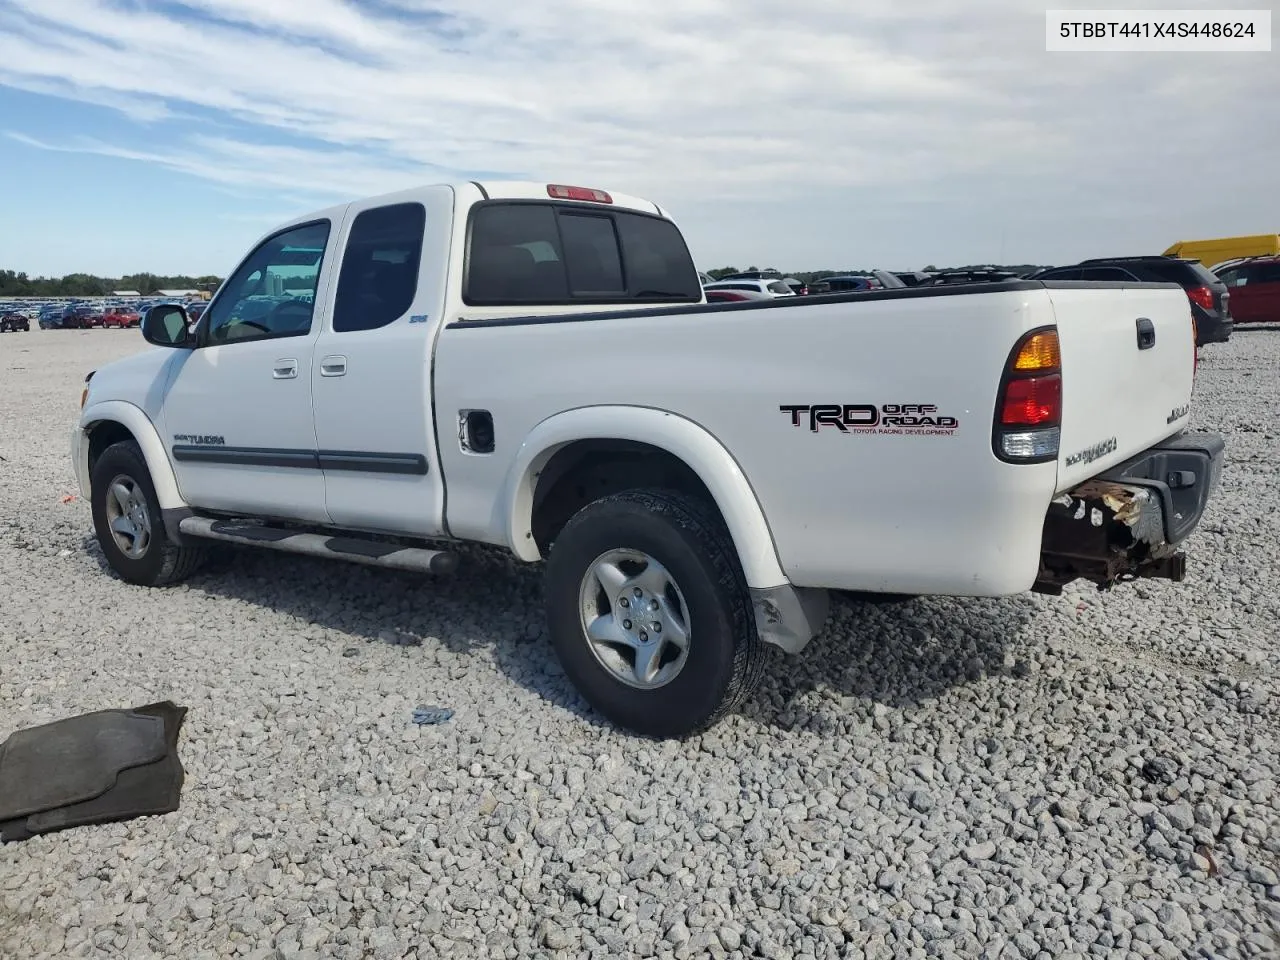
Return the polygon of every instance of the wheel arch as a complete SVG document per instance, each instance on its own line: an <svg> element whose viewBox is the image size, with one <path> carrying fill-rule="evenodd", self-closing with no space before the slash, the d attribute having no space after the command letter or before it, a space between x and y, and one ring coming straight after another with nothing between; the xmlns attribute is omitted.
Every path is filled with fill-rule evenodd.
<svg viewBox="0 0 1280 960"><path fill-rule="evenodd" d="M91 482L93 464L105 449L113 443L131 439L137 444L143 454L160 507L165 512L186 510L187 505L181 496L175 474L160 436L151 420L141 408L123 401L111 400L94 404L82 411L79 427L82 437L76 456L76 469L84 497L92 497Z"/></svg>
<svg viewBox="0 0 1280 960"><path fill-rule="evenodd" d="M629 457L650 455L662 459L665 467L683 476L684 483L705 494L725 522L750 588L774 588L787 584L763 510L742 469L727 449L711 434L693 421L661 409L631 406L589 406L562 412L539 423L524 440L508 477L506 535L513 552L524 561L542 560L546 542L540 544L536 510L546 496L544 483L555 484L585 458L606 453Z"/></svg>

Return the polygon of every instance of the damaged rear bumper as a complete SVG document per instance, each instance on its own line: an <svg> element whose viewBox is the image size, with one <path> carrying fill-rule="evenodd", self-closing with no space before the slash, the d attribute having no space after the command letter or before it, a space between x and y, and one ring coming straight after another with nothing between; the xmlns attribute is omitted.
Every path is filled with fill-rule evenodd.
<svg viewBox="0 0 1280 960"><path fill-rule="evenodd" d="M1060 594L1064 585L1080 578L1094 583L1101 589L1144 576L1180 581L1185 577L1186 557L1177 547L1195 528L1221 478L1225 443L1220 435L1211 433L1185 433L1154 446L1126 462L1057 497L1050 506L1044 525L1039 573L1033 589L1043 593Z"/></svg>

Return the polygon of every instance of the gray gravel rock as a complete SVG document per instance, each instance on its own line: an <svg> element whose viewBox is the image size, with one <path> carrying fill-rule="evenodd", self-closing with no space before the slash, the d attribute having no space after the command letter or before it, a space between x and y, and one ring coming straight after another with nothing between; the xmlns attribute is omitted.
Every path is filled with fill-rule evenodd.
<svg viewBox="0 0 1280 960"><path fill-rule="evenodd" d="M1190 542L1187 581L1125 584L1106 594L1075 583L1059 597L917 600L894 606L838 600L826 629L800 658L774 657L759 695L714 729L676 744L629 738L587 714L545 646L539 573L485 550L464 550L459 575L447 583L252 551L234 551L184 585L163 591L129 587L103 571L86 504L74 499L65 441L87 370L142 348L136 331L33 331L0 340L0 740L20 728L100 708L171 698L190 708L179 747L188 778L177 814L74 830L0 848L0 956L39 960L67 957L468 957L763 956L836 960L849 950L890 957L1267 957L1280 906L1280 744L1280 594L1261 573L1280 566L1280 333L1246 329L1201 352L1194 426L1228 434L1224 483ZM417 728L409 718L422 702L456 710L450 724Z"/></svg>

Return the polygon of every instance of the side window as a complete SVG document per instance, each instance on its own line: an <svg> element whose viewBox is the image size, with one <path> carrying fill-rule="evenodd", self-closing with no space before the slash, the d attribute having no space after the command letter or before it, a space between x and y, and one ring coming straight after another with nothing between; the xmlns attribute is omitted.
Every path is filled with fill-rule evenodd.
<svg viewBox="0 0 1280 960"><path fill-rule="evenodd" d="M1081 270L1081 279L1091 281L1131 281L1135 279L1125 270L1113 267L1097 267Z"/></svg>
<svg viewBox="0 0 1280 960"><path fill-rule="evenodd" d="M1238 267L1223 272L1219 276L1219 280L1228 287L1245 285L1248 280L1248 268Z"/></svg>
<svg viewBox="0 0 1280 960"><path fill-rule="evenodd" d="M255 250L226 283L215 301L207 311L206 342L212 345L238 341L305 335L310 331L314 309L315 294L331 224L327 220L294 228L271 237Z"/></svg>
<svg viewBox="0 0 1280 960"><path fill-rule="evenodd" d="M1038 277L1039 280L1068 281L1080 280L1082 272L1081 268L1063 268L1046 272Z"/></svg>
<svg viewBox="0 0 1280 960"><path fill-rule="evenodd" d="M1248 271L1249 281L1256 284L1269 283L1280 283L1280 263L1254 264Z"/></svg>
<svg viewBox="0 0 1280 960"><path fill-rule="evenodd" d="M565 213L560 216L560 227L572 293L576 296L625 296L625 287L617 237L612 217L572 213Z"/></svg>
<svg viewBox="0 0 1280 960"><path fill-rule="evenodd" d="M418 203L405 203L366 210L357 215L351 229L343 258L335 302L333 328L335 332L372 330L388 325L406 314L416 296L426 216L425 207Z"/></svg>

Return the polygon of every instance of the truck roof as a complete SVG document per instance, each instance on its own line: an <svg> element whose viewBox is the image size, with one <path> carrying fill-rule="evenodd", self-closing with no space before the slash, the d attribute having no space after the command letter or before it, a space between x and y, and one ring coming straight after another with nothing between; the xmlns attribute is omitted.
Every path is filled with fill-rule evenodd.
<svg viewBox="0 0 1280 960"><path fill-rule="evenodd" d="M456 190L478 189L484 199L505 200L557 200L561 202L581 202L589 206L616 209L625 209L669 218L667 213L655 203L630 195L594 187L532 181L505 181L501 180L479 181L455 180L424 184L370 197L356 198L325 208L311 211L277 225L273 230L326 217L336 219L351 202L385 202L387 205L408 200L415 192L433 187L447 186ZM589 195L599 196L601 200L589 199Z"/></svg>

